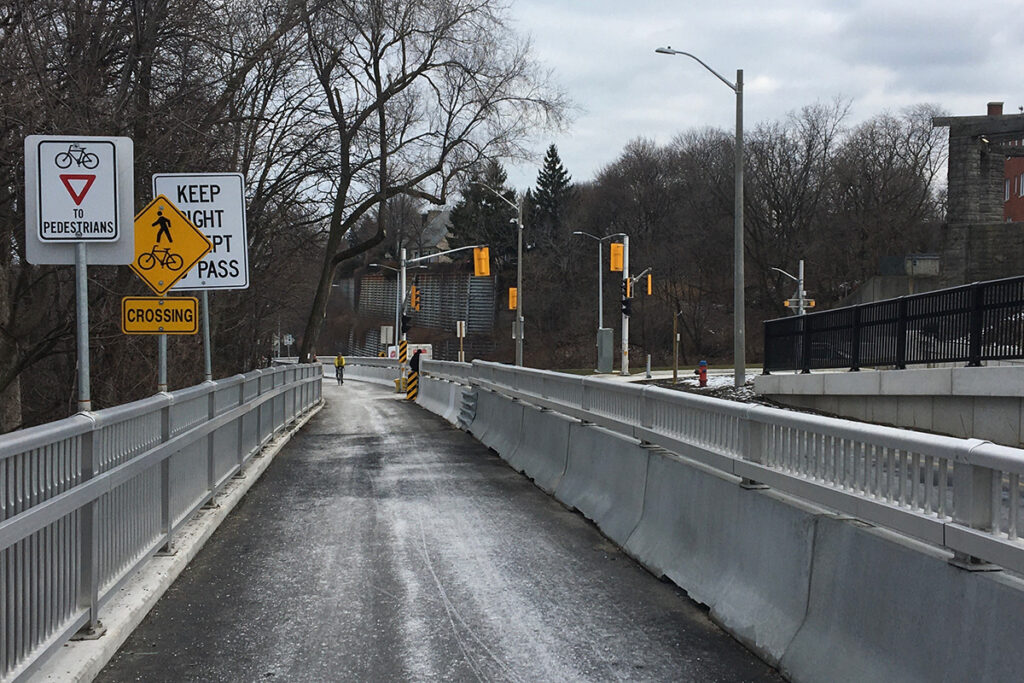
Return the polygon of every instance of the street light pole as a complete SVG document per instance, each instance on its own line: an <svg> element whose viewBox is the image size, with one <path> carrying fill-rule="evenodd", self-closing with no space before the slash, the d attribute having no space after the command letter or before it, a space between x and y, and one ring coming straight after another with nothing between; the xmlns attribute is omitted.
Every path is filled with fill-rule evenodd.
<svg viewBox="0 0 1024 683"><path fill-rule="evenodd" d="M629 317L623 310L622 314L621 341L621 357L620 374L627 377L629 373ZM629 237L624 234L622 238L623 248L623 266L622 277L624 290L624 294L629 294L629 264L628 260L629 256Z"/></svg>
<svg viewBox="0 0 1024 683"><path fill-rule="evenodd" d="M741 387L745 382L745 314L744 291L744 262L743 171L744 163L743 140L743 69L737 69L735 84L729 81L693 54L666 47L656 49L655 53L687 56L696 61L734 91L736 95L734 226L734 387Z"/></svg>
<svg viewBox="0 0 1024 683"><path fill-rule="evenodd" d="M522 259L523 237L523 199L521 195L517 202L517 231L518 235L517 244L517 278L516 315L517 319L516 352L516 366L523 367L523 332L524 322L522 310Z"/></svg>
<svg viewBox="0 0 1024 683"><path fill-rule="evenodd" d="M601 237L582 231L574 231L572 234L591 238L597 242L598 264L598 329L598 366L600 372L600 337L603 327L603 261L602 252L604 241L618 237L625 237L624 233L617 233L611 234Z"/></svg>
<svg viewBox="0 0 1024 683"><path fill-rule="evenodd" d="M523 236L523 198L521 194L515 203L505 197L495 189L478 181L473 181L469 184L477 185L489 191L496 197L517 210L517 277L516 300L516 322L515 326L516 336L516 366L523 366L523 333L524 321L522 309L523 294L522 287L522 258Z"/></svg>
<svg viewBox="0 0 1024 683"><path fill-rule="evenodd" d="M806 297L806 292L804 288L804 260L800 259L798 266L798 276L794 276L786 271L776 267L771 267L771 269L797 282L797 314L802 315L805 313L807 300Z"/></svg>

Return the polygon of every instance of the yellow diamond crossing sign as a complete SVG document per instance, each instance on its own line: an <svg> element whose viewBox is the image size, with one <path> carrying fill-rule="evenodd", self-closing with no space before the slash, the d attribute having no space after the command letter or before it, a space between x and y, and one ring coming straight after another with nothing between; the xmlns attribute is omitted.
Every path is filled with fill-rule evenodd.
<svg viewBox="0 0 1024 683"><path fill-rule="evenodd" d="M212 242L164 195L157 195L152 202L136 215L134 223L135 256L130 268L157 294L162 296L212 249Z"/></svg>

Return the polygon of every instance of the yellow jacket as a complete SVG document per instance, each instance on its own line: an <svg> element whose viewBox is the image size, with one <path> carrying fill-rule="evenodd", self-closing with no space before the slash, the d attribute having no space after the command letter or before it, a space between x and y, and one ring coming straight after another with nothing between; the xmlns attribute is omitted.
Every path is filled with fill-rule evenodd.
<svg viewBox="0 0 1024 683"><path fill-rule="evenodd" d="M339 354L335 357L334 362L335 367L345 367L345 360L343 356Z"/></svg>

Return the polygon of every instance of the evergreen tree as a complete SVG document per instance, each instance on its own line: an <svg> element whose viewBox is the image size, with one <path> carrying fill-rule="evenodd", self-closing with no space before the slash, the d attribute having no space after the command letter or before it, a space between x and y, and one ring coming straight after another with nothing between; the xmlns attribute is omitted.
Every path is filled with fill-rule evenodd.
<svg viewBox="0 0 1024 683"><path fill-rule="evenodd" d="M548 241L556 239L562 231L569 202L573 192L571 177L564 168L555 145L551 144L546 153L542 167L538 174L536 187L529 195L531 211L530 227L535 228L535 234L539 240Z"/></svg>
<svg viewBox="0 0 1024 683"><path fill-rule="evenodd" d="M462 198L452 210L450 218L450 232L452 237L448 242L453 248L475 244L483 244L489 246L492 262L499 268L508 263L514 262L516 249L516 197L515 191L505 187L507 175L500 163L492 160L471 179L461 191ZM514 205L509 205L487 188L491 188Z"/></svg>

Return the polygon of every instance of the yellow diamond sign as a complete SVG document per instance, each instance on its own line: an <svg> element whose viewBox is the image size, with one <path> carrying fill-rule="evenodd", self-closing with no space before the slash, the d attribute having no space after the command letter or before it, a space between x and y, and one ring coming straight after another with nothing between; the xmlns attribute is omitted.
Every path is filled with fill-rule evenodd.
<svg viewBox="0 0 1024 683"><path fill-rule="evenodd" d="M135 243L135 258L131 265L134 272L158 295L163 295L212 249L212 242L168 199L163 194L158 196L136 216L134 221Z"/></svg>

